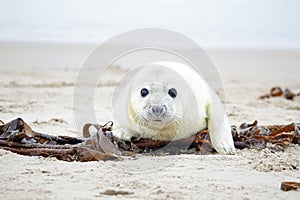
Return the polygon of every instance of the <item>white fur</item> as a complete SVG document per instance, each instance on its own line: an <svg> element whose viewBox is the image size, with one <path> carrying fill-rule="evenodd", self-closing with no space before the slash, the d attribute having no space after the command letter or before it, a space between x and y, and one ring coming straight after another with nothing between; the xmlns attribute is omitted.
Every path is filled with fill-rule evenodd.
<svg viewBox="0 0 300 200"><path fill-rule="evenodd" d="M114 110L119 112L114 114L114 127L113 132L116 136L128 141L132 137L139 137L150 138L156 140L169 140L183 138L193 135L199 131L208 128L212 145L219 153L226 154L230 154L234 153L234 146L229 123L222 104L214 91L209 88L207 84L201 76L189 66L180 63L170 62L160 62L146 65L130 73L127 80L123 81L120 86L121 90L115 92L115 106ZM172 125L162 130L153 128L148 124L144 126L140 125L131 117L130 112L140 108L143 102L138 102L144 100L138 98L139 90L152 82L163 84L170 88L174 87L178 91L178 95L174 101L162 98L168 94L163 92L157 100L163 102L173 103L180 112L180 126ZM134 94L137 98L131 98Z"/></svg>

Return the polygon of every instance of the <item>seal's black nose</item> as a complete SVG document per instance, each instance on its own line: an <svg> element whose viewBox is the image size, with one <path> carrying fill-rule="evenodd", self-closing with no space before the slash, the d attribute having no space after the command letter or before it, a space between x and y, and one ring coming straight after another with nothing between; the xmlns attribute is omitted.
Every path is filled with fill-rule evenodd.
<svg viewBox="0 0 300 200"><path fill-rule="evenodd" d="M162 114L163 114L165 108L162 106L152 106L151 111L154 115L159 116Z"/></svg>

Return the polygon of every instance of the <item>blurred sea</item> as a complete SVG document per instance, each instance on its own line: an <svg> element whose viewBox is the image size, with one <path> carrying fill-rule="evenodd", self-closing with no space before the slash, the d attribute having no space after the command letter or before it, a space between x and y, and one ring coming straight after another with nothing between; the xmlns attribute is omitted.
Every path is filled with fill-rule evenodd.
<svg viewBox="0 0 300 200"><path fill-rule="evenodd" d="M150 1L136 0L123 1L119 0L102 1L90 0L30 0L24 1L12 0L8 1L0 0L0 41L31 42L77 43L100 43L120 33L139 28L159 28L172 30L184 34L197 42L204 47L223 48L260 48L283 49L300 49L300 1L294 0L213 0L205 1L191 0L187 1L181 0L154 0Z"/></svg>

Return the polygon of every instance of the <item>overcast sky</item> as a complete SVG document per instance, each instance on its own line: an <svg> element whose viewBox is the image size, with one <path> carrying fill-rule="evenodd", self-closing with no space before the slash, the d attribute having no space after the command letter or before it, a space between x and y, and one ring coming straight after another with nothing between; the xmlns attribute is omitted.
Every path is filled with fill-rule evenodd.
<svg viewBox="0 0 300 200"><path fill-rule="evenodd" d="M168 29L184 34L201 44L207 46L244 46L257 47L300 48L300 1L294 0L109 0L103 1L81 0L0 0L0 40L72 42L101 42L117 34L134 29L149 27Z"/></svg>

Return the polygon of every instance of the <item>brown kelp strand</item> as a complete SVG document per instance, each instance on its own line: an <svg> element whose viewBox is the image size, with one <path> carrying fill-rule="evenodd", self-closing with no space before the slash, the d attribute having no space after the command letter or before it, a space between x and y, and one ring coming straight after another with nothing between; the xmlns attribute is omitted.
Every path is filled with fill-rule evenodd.
<svg viewBox="0 0 300 200"><path fill-rule="evenodd" d="M24 122L20 117L8 123L0 123L0 148L24 155L34 156L55 157L62 160L69 161L79 161L83 162L87 161L104 160L122 160L122 156L133 156L137 153L154 155L191 154L210 154L215 153L210 141L208 130L203 130L190 137L182 139L170 141L158 141L142 138L132 138L131 141L125 141L114 136L112 130L113 123L109 122L103 125L95 124L86 124L83 128L83 134L86 138L80 138L65 136L55 136L43 133L39 133L32 130L30 126ZM255 120L253 123L243 123L239 126L232 126L232 135L236 149L253 148L260 149L269 148L273 151L283 151L290 143L300 144L300 127L298 123L293 123L286 125L272 125L264 126L258 125L258 121Z"/></svg>

